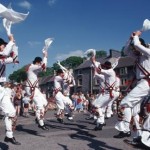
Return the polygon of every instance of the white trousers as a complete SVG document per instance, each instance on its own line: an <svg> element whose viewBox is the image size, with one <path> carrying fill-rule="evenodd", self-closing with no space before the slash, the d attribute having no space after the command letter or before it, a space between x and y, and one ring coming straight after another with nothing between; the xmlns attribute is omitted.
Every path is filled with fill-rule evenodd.
<svg viewBox="0 0 150 150"><path fill-rule="evenodd" d="M60 91L55 95L56 102L56 106L57 104L58 110L57 115L59 115L62 109L63 111L66 105L72 106L73 105L71 100L68 96L64 96Z"/></svg>
<svg viewBox="0 0 150 150"><path fill-rule="evenodd" d="M47 101L47 100L38 88L35 88L33 99L34 102L36 107L41 108L42 110L43 106L46 106L48 102ZM30 87L26 87L26 89L25 89L28 94L31 95L30 91Z"/></svg>
<svg viewBox="0 0 150 150"><path fill-rule="evenodd" d="M131 118L133 114L132 113L133 108L139 103L141 103L142 99L149 94L150 90L149 84L148 83L145 79L141 79L137 84L135 88L133 88L125 98L121 101L120 105L121 107L125 107L124 112L124 116L122 121L117 122L117 124L115 126L116 129L120 131L126 132L130 131L130 126L129 128L130 124Z"/></svg>
<svg viewBox="0 0 150 150"><path fill-rule="evenodd" d="M111 117L112 114L113 116L112 106L113 102L119 97L120 93L121 92L116 92L116 94L115 98L112 98L114 99L110 101L107 106L106 111L106 117Z"/></svg>
<svg viewBox="0 0 150 150"><path fill-rule="evenodd" d="M12 120L8 117L15 117L16 115L16 111L12 102L11 101L10 96L6 95L2 98L2 99L0 103L0 107L2 110L5 116L5 121L4 119L6 131L6 135L8 138L12 138L13 137L12 124Z"/></svg>
<svg viewBox="0 0 150 150"><path fill-rule="evenodd" d="M98 108L99 116L97 120L97 123L103 124L105 121L104 117L105 119L105 112L106 108L111 101L112 101L112 102L118 98L119 94L119 92L113 91L112 90L113 98L111 98L109 92L106 91L104 94L99 97L99 104Z"/></svg>
<svg viewBox="0 0 150 150"><path fill-rule="evenodd" d="M149 114L143 125L143 129L148 130L146 131L142 131L141 138L142 143L147 146L150 147L150 114Z"/></svg>
<svg viewBox="0 0 150 150"><path fill-rule="evenodd" d="M44 115L45 107L47 104L48 103L47 100L38 88L35 88L33 99L34 105L35 103L36 111L36 117L40 126L43 126L44 124ZM26 91L29 95L30 93L30 87L26 87Z"/></svg>

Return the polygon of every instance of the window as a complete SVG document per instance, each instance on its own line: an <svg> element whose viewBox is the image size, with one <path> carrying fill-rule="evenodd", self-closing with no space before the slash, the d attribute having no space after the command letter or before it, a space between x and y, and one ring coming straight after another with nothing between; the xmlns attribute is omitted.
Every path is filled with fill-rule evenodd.
<svg viewBox="0 0 150 150"><path fill-rule="evenodd" d="M122 78L121 81L121 85L126 86L127 84L127 78Z"/></svg>
<svg viewBox="0 0 150 150"><path fill-rule="evenodd" d="M82 70L78 70L78 75L81 75L82 74Z"/></svg>
<svg viewBox="0 0 150 150"><path fill-rule="evenodd" d="M124 75L127 74L127 67L123 68L120 68L120 75Z"/></svg>
<svg viewBox="0 0 150 150"><path fill-rule="evenodd" d="M79 78L78 81L78 86L82 86L82 78Z"/></svg>

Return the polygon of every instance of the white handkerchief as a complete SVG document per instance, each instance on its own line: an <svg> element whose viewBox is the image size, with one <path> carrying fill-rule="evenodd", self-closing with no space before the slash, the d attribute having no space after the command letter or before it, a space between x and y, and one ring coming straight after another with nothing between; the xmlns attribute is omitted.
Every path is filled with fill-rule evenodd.
<svg viewBox="0 0 150 150"><path fill-rule="evenodd" d="M15 11L11 8L7 8L1 4L0 5L0 16L4 18L5 18L13 23L17 23L21 21L25 20L29 13L29 11L27 14L21 13Z"/></svg>
<svg viewBox="0 0 150 150"><path fill-rule="evenodd" d="M45 45L43 49L43 51L47 51L49 47L53 41L53 39L51 38L47 38L45 41Z"/></svg>
<svg viewBox="0 0 150 150"><path fill-rule="evenodd" d="M6 30L6 32L8 36L11 35L11 29L12 21L7 20L9 19L4 18L3 21L3 25Z"/></svg>
<svg viewBox="0 0 150 150"><path fill-rule="evenodd" d="M96 56L96 50L94 49L88 49L84 54L86 55L87 59L90 59L91 57Z"/></svg>
<svg viewBox="0 0 150 150"><path fill-rule="evenodd" d="M146 31L150 29L150 21L147 19L145 19L143 23L143 26L142 31Z"/></svg>

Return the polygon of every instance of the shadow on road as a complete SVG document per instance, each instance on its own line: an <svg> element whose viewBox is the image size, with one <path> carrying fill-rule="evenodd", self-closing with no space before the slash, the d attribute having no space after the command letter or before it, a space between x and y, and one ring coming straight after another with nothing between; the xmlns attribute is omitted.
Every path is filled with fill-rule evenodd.
<svg viewBox="0 0 150 150"><path fill-rule="evenodd" d="M96 136L88 132L90 131L85 129L88 129L86 125L79 124L79 122L82 123L82 121L76 122L65 122L65 126L62 125L64 124L61 124L54 120L53 120L48 121L55 124L51 125L48 125L52 128L62 129L65 130L72 130L77 132L73 134L68 135L73 139L80 140L80 141L84 140L89 142L88 147L89 145L89 149L104 150L108 149L111 150L122 150L111 146L110 146L104 142L94 139ZM68 150L67 146L65 145L60 144L58 142L58 146L59 145L65 150ZM85 123L87 123L86 120Z"/></svg>
<svg viewBox="0 0 150 150"><path fill-rule="evenodd" d="M0 142L0 150L8 150L9 148L9 146L7 144Z"/></svg>
<svg viewBox="0 0 150 150"><path fill-rule="evenodd" d="M58 143L59 146L63 147L63 150L69 150L66 145L60 144Z"/></svg>
<svg viewBox="0 0 150 150"><path fill-rule="evenodd" d="M95 150L106 150L106 148L110 150L122 150L120 149L119 149L112 147L108 145L104 142L102 142L98 140L92 138L90 134L89 136L85 131L84 135L82 131L78 131L76 134L72 134L70 137L73 139L80 140L80 141L84 140L90 142L90 143L86 145L90 146L88 147Z"/></svg>
<svg viewBox="0 0 150 150"><path fill-rule="evenodd" d="M24 127L23 125L18 125L16 128L17 131L21 132L25 132L32 135L36 136L45 137L44 135L40 135L37 131L25 128Z"/></svg>

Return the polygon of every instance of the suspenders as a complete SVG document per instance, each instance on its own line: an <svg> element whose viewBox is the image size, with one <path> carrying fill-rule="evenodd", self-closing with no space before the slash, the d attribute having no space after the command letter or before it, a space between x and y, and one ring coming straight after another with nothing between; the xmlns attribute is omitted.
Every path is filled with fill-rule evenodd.
<svg viewBox="0 0 150 150"><path fill-rule="evenodd" d="M150 87L150 73L141 65L136 61L136 65L145 76L143 79L146 79L149 84Z"/></svg>
<svg viewBox="0 0 150 150"><path fill-rule="evenodd" d="M30 87L31 95L33 98L35 89L37 86L37 84L39 80L38 79L32 84L30 80L27 80L27 82L29 86L26 87Z"/></svg>
<svg viewBox="0 0 150 150"><path fill-rule="evenodd" d="M5 64L2 64L0 68L0 77L2 77L3 73L4 73L6 68Z"/></svg>
<svg viewBox="0 0 150 150"><path fill-rule="evenodd" d="M108 91L109 89L110 98L113 98L114 97L112 93L112 92L114 89L114 88L116 81L111 84L111 85L105 81L105 84L107 88Z"/></svg>

